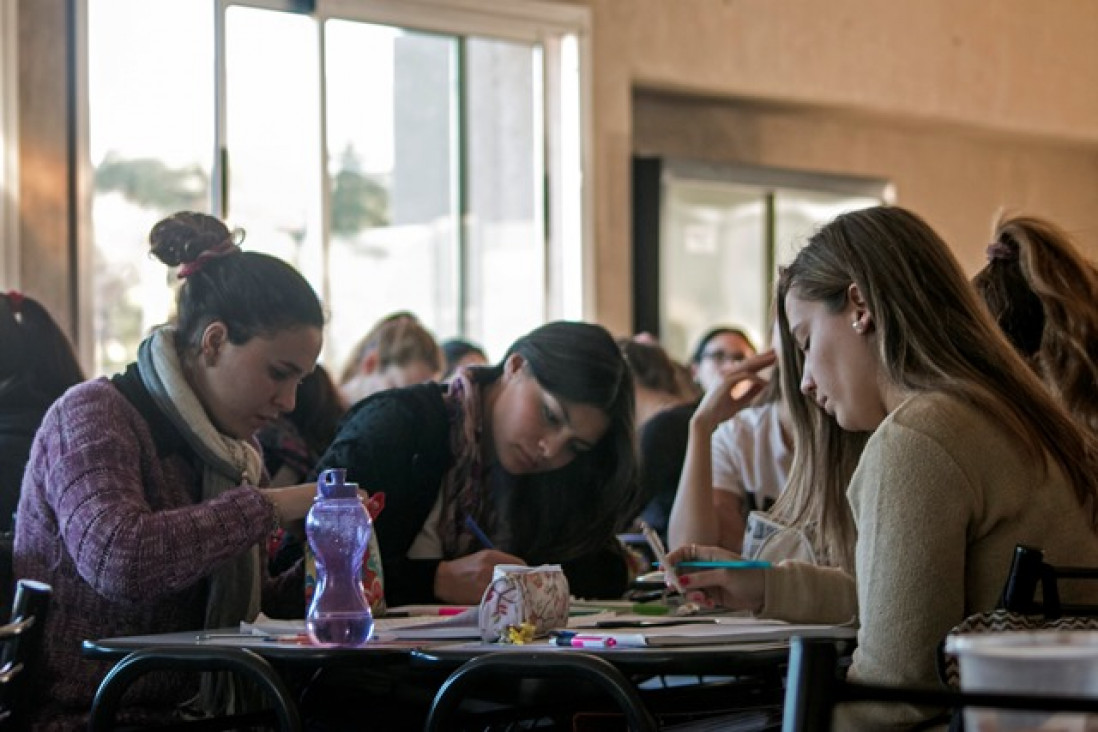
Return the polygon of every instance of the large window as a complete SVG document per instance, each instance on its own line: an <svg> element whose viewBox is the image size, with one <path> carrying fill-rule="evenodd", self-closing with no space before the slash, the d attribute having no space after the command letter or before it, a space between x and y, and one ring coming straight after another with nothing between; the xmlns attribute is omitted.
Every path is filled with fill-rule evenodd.
<svg viewBox="0 0 1098 732"><path fill-rule="evenodd" d="M654 332L674 357L687 360L699 337L715 325L741 326L758 345L769 342L772 295L778 267L789 262L808 236L824 223L844 212L892 201L895 193L886 180L675 159L638 157L634 159L634 214L635 318L637 329Z"/></svg>
<svg viewBox="0 0 1098 732"><path fill-rule="evenodd" d="M145 256L147 231L163 215L185 208L211 212L248 231L244 247L276 254L297 266L321 294L331 317L324 359L337 368L372 322L395 310L413 310L440 338L459 335L481 342L497 358L511 340L551 317L583 317L584 201L581 132L581 64L588 10L554 3L512 0L502 6L490 0L318 0L310 12L291 12L285 0L87 0L91 249L94 272L85 276L92 289L96 372L110 373L132 359L143 333L169 316L172 294L162 266Z"/></svg>
<svg viewBox="0 0 1098 732"><path fill-rule="evenodd" d="M17 3L0 1L0 290L7 290L18 286L18 229L15 200L16 196L17 170L16 130L17 124L17 71L18 67L16 11Z"/></svg>

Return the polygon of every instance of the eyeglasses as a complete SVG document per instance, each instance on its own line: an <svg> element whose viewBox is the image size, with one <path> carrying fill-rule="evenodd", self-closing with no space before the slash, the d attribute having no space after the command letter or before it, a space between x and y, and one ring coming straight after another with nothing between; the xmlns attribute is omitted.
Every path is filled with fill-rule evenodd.
<svg viewBox="0 0 1098 732"><path fill-rule="evenodd" d="M746 354L742 352L728 352L718 349L716 350L704 352L701 356L702 361L708 360L719 364L727 362L730 363L737 363L746 359Z"/></svg>

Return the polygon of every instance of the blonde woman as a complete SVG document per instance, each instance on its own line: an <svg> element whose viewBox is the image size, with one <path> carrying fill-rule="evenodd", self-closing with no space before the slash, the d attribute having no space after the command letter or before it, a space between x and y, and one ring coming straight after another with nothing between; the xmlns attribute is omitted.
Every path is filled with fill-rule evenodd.
<svg viewBox="0 0 1098 732"><path fill-rule="evenodd" d="M814 235L779 279L779 313L783 350L802 353L800 365L787 369L784 385L811 398L817 418L848 432L870 434L846 492L857 533L854 558L860 630L849 676L867 682L908 685L936 683L936 646L949 629L969 614L994 609L1002 590L1016 543L1041 546L1052 563L1092 565L1098 562L1098 445L1055 400L1009 344L979 300L947 246L923 220L901 208L878 207L841 215ZM783 582L790 569L781 565L766 570L713 570L685 576L687 587L721 604L764 612L780 606L801 607L826 600L830 582L841 591L844 572L831 568L798 567L811 582ZM840 726L860 729L919 723L934 712L916 708L852 705L840 709ZM721 556L720 550L690 546L673 552L668 561ZM1081 584L1064 592L1067 602L1097 602L1098 590Z"/></svg>
<svg viewBox="0 0 1098 732"><path fill-rule="evenodd" d="M401 311L389 315L377 322L355 347L341 374L339 389L347 406L351 406L368 396L385 389L404 387L433 380L440 374L442 367L441 353L435 338L412 313Z"/></svg>

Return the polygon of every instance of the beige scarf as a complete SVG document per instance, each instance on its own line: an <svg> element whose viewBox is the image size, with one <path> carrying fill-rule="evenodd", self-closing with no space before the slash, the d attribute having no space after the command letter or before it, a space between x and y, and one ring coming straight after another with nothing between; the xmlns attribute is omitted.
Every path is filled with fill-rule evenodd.
<svg viewBox="0 0 1098 732"><path fill-rule="evenodd" d="M258 484L262 471L262 458L251 442L230 437L217 430L186 379L174 342L174 328L162 327L155 330L139 347L138 364L143 383L158 406L169 418L203 463L202 500L208 500L242 484ZM205 629L237 627L241 621L253 621L260 611L263 559L261 544L256 545L219 565L211 575L205 614ZM232 705L219 691L220 704ZM202 693L208 701L212 699L208 690Z"/></svg>

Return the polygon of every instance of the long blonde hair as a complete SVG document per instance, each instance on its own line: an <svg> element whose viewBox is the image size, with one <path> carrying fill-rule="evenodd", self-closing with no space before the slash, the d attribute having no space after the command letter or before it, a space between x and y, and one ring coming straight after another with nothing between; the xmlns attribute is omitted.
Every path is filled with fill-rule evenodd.
<svg viewBox="0 0 1098 732"><path fill-rule="evenodd" d="M1068 233L1051 222L1032 216L1000 216L995 224L993 244L988 248L988 263L972 280L999 325L1022 355L1027 358L1055 397L1061 400L1072 415L1093 433L1098 434L1098 268L1084 257Z"/></svg>
<svg viewBox="0 0 1098 732"><path fill-rule="evenodd" d="M873 318L882 367L888 380L908 390L945 392L978 408L1014 435L1032 458L1047 464L1049 458L1059 465L1074 487L1078 502L1090 513L1092 526L1098 523L1098 442L1075 422L1010 345L970 285L944 241L918 216L902 208L881 206L842 214L815 234L779 278L779 314L783 347L791 353L797 348L791 337L784 299L792 290L802 300L824 302L833 313L844 308L850 283L857 285ZM786 384L800 381L800 369L790 368Z"/></svg>
<svg viewBox="0 0 1098 732"><path fill-rule="evenodd" d="M355 346L345 363L338 383L342 385L352 380L359 373L363 359L374 350L378 353L378 366L383 368L390 365L403 366L415 361L422 361L435 371L439 371L442 365L441 351L435 339L414 314L406 311L398 311L379 320Z"/></svg>
<svg viewBox="0 0 1098 732"><path fill-rule="evenodd" d="M769 513L780 524L801 530L809 540L820 564L839 567L853 573L856 529L846 490L868 438L868 433L846 432L832 419L807 400L799 390L804 361L803 354L783 337L783 345L779 350L782 363L780 370L781 390L793 425L794 457L786 486ZM784 317L784 305L779 298L780 317ZM783 332L788 328L783 320Z"/></svg>

